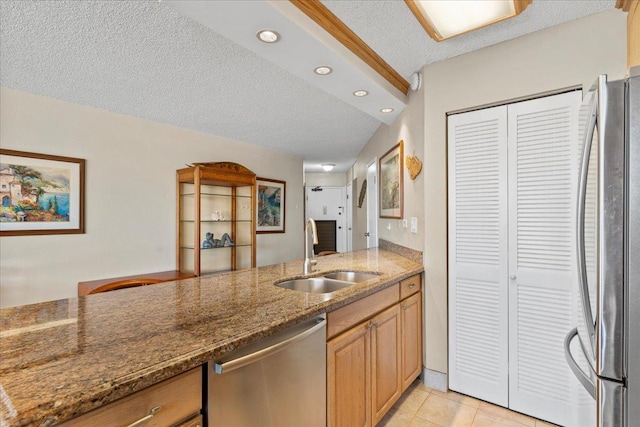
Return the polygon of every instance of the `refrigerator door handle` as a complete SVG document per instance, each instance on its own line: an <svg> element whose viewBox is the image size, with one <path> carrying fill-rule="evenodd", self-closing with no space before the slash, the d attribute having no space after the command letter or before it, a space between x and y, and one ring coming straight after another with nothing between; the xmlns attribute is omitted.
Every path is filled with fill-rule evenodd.
<svg viewBox="0 0 640 427"><path fill-rule="evenodd" d="M585 212L588 169L593 138L597 122L597 95L594 95L589 106L589 119L585 131L585 139L583 142L583 147L578 186L577 221L576 220L577 228L576 237L577 239L578 283L582 304L582 312L592 351L595 353L595 324L591 306L589 287L587 279L587 272L585 242Z"/></svg>
<svg viewBox="0 0 640 427"><path fill-rule="evenodd" d="M596 388L595 384L588 375L579 366L572 355L570 346L572 341L579 333L576 327L569 332L564 341L564 349L565 357L570 368L579 381L591 396L596 400Z"/></svg>

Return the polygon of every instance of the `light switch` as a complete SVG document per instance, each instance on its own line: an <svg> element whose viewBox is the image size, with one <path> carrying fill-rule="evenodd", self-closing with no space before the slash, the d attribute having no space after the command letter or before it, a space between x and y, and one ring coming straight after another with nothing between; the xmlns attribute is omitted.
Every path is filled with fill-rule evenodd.
<svg viewBox="0 0 640 427"><path fill-rule="evenodd" d="M418 227L417 218L415 217L411 217L411 232L413 233L417 233L418 231Z"/></svg>
<svg viewBox="0 0 640 427"><path fill-rule="evenodd" d="M387 223L387 227L386 225L387 230L391 230L391 223Z"/></svg>

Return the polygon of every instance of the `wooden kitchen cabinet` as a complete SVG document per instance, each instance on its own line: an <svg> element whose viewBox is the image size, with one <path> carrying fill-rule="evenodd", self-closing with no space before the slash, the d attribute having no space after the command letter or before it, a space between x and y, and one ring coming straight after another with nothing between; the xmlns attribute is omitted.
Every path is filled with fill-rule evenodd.
<svg viewBox="0 0 640 427"><path fill-rule="evenodd" d="M364 322L328 342L327 347L327 364L328 422L329 426L359 427L371 427L371 396L370 341L369 322Z"/></svg>
<svg viewBox="0 0 640 427"><path fill-rule="evenodd" d="M64 423L60 427L76 427L97 426L112 427L127 425L143 425L147 427L183 426L194 427L202 420L200 412L202 405L202 368L198 367L157 384Z"/></svg>
<svg viewBox="0 0 640 427"><path fill-rule="evenodd" d="M417 275L353 303L328 313L327 373L328 407L328 426L333 427L373 427L380 421L422 370L422 343L421 276ZM406 298L401 300L403 288Z"/></svg>
<svg viewBox="0 0 640 427"><path fill-rule="evenodd" d="M412 296L402 301L400 305L401 327L402 332L401 337L402 371L402 391L406 390L417 377L421 374L422 368L422 293L418 292Z"/></svg>
<svg viewBox="0 0 640 427"><path fill-rule="evenodd" d="M205 274L256 267L255 221L256 215L255 189L256 183L256 175L244 166L230 162L202 163L177 171L177 270L183 273L189 273L199 276Z"/></svg>
<svg viewBox="0 0 640 427"><path fill-rule="evenodd" d="M400 321L399 306L396 304L367 321L356 326L329 342L327 348L328 368L329 425L337 427L372 427L380 420L401 394L400 361Z"/></svg>
<svg viewBox="0 0 640 427"><path fill-rule="evenodd" d="M370 322L371 346L372 424L375 426L398 399L402 393L401 386L401 328L400 305L396 304L372 318Z"/></svg>

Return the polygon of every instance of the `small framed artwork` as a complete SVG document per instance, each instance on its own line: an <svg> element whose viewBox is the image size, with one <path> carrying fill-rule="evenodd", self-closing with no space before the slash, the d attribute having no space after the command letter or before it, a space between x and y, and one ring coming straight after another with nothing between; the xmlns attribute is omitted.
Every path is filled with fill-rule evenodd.
<svg viewBox="0 0 640 427"><path fill-rule="evenodd" d="M81 159L25 152L12 150L0 149L0 236L58 234L77 234L84 233L84 202L85 160Z"/></svg>
<svg viewBox="0 0 640 427"><path fill-rule="evenodd" d="M380 173L379 198L380 210L379 214L380 218L403 218L403 141L401 140L392 148L379 159L379 175Z"/></svg>
<svg viewBox="0 0 640 427"><path fill-rule="evenodd" d="M257 212L256 233L285 233L285 214L286 182L282 181L258 177L256 180L257 194Z"/></svg>

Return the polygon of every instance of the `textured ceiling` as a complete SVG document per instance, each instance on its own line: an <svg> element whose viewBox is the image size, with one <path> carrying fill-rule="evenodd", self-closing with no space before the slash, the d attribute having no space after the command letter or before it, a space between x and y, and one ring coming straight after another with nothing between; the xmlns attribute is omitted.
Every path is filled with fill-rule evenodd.
<svg viewBox="0 0 640 427"><path fill-rule="evenodd" d="M310 172L320 162L338 163L337 171L345 171L380 124L377 120L184 16L165 4L152 1L22 1L0 0L0 82L3 86L281 150L303 156ZM615 1L536 0L520 17L438 44L429 38L402 1L325 1L326 5L405 78L425 64L461 54L546 27L614 7Z"/></svg>
<svg viewBox="0 0 640 427"><path fill-rule="evenodd" d="M324 4L397 71L406 78L427 64L456 56L489 46L533 32L615 7L615 0L534 0L520 16L438 43L431 39L402 0L349 1L331 0L321 0Z"/></svg>

